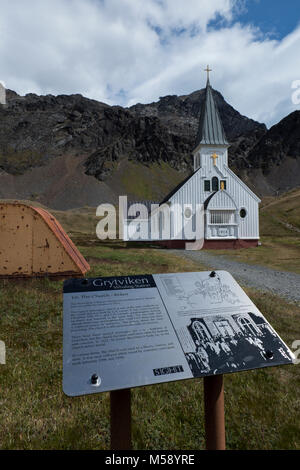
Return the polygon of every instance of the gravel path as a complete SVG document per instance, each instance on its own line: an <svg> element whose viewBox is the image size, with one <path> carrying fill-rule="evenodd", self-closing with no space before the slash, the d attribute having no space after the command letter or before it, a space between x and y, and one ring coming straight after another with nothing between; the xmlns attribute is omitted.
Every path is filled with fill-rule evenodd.
<svg viewBox="0 0 300 470"><path fill-rule="evenodd" d="M191 259L192 261L201 263L209 269L216 270L224 270L229 272L234 276L236 280L241 282L246 286L252 287L260 290L274 293L291 301L300 302L300 274L288 272L278 271L258 265L252 265L231 260L221 255L217 255L202 251L167 250L183 258Z"/></svg>

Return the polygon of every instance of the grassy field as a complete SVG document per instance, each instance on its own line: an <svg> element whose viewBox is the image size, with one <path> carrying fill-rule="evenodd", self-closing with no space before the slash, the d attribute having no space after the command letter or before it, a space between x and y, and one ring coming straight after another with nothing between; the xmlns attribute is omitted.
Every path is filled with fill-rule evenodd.
<svg viewBox="0 0 300 470"><path fill-rule="evenodd" d="M260 224L261 246L247 249L219 250L213 251L219 256L228 257L235 260L252 264L257 264L280 270L300 273L300 189L296 189L279 197L267 197L262 202L260 210ZM85 245L89 244L93 246L95 241L95 231L97 223L100 219L95 216L96 209L89 207L83 207L83 208L64 211L51 210L51 213L56 217L73 240L79 245L83 240ZM32 204L40 206L37 202ZM28 200L23 202L30 203Z"/></svg>
<svg viewBox="0 0 300 470"><path fill-rule="evenodd" d="M300 190L296 189L279 197L273 197L265 198L262 202L260 212L260 218L261 246L255 248L231 250L216 250L215 253L220 256L230 257L231 259L252 264L258 264L279 270L295 272L300 274ZM51 211L62 224L67 231L76 242L80 243L83 236L86 244L87 237L91 239L91 244L94 244L94 235L97 222L95 215L95 210L91 208L83 208L79 210L61 211Z"/></svg>
<svg viewBox="0 0 300 470"><path fill-rule="evenodd" d="M70 399L62 393L62 281L52 282L46 279L25 281L0 281L0 339L5 341L7 349L7 364L0 367L0 449L109 449L109 393ZM300 413L299 390L300 383L299 366L286 366L233 374L225 376L225 388L227 443L228 449L300 449ZM133 448L138 449L204 449L204 444L202 379L166 384L133 389ZM90 262L92 269L89 276L192 271L203 270L201 266L165 253L145 247L139 248L133 247L127 248L121 243L93 243L89 234L78 233L76 241L81 242L81 250ZM300 309L274 296L247 290L248 294L279 333L289 346L300 337Z"/></svg>
<svg viewBox="0 0 300 470"><path fill-rule="evenodd" d="M255 248L232 250L218 250L214 252L221 256L229 257L232 259L246 263L263 265L274 269L293 272L300 273L300 190L296 189L279 197L269 197L262 201L260 212L260 220L261 246Z"/></svg>

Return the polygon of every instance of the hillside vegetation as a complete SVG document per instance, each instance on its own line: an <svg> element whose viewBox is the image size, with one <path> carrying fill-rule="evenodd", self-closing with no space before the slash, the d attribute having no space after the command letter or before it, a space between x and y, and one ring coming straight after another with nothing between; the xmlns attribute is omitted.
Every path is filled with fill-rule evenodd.
<svg viewBox="0 0 300 470"><path fill-rule="evenodd" d="M232 250L217 250L216 252L219 256L223 256L247 263L263 265L275 269L300 273L300 189L296 189L278 197L271 197L265 198L262 202L260 212L260 224L261 246L255 248Z"/></svg>

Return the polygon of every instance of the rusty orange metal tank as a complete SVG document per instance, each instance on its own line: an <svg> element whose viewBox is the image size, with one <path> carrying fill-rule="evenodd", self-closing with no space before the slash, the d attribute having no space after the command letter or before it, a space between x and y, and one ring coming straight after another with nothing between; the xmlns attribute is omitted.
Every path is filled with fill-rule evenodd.
<svg viewBox="0 0 300 470"><path fill-rule="evenodd" d="M89 265L65 232L57 220L46 210L19 203L0 203L0 277L8 278L11 277L26 277L61 276L82 277L90 269Z"/></svg>

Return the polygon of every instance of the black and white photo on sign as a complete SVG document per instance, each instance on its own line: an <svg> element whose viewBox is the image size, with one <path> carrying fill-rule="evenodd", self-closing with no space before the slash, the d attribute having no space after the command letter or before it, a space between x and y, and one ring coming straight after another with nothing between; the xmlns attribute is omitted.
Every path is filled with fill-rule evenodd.
<svg viewBox="0 0 300 470"><path fill-rule="evenodd" d="M182 342L185 346L185 354L192 372L194 376L210 373L223 373L255 367L261 367L281 360L290 358L289 353L272 328L261 316L252 312L246 312L227 315L208 315L204 317L192 318L186 329L189 334L184 333L184 327L179 332L179 336L183 338Z"/></svg>
<svg viewBox="0 0 300 470"><path fill-rule="evenodd" d="M291 353L267 321L242 289L229 273L222 271L215 272L202 272L154 275L168 311L172 312L171 318L179 340L193 375L198 376L238 371L267 366L291 360Z"/></svg>

